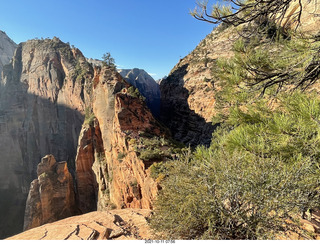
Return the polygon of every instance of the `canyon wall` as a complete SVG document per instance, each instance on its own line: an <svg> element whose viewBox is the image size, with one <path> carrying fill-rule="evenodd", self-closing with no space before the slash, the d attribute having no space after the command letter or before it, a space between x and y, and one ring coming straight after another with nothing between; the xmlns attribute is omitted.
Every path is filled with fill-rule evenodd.
<svg viewBox="0 0 320 244"><path fill-rule="evenodd" d="M93 74L93 69L86 65L85 59L79 50L73 50L57 38L51 40L34 40L19 44L15 52L12 63L3 67L3 78L0 84L0 194L0 213L2 217L0 223L0 238L22 230L25 204L31 181L37 177L37 165L46 154L53 154L57 161L66 161L71 168L75 160L79 134L84 120L86 89L87 81ZM81 72L84 65L86 72Z"/></svg>
<svg viewBox="0 0 320 244"><path fill-rule="evenodd" d="M218 81L214 77L216 66L216 59L224 57L230 57L233 55L232 46L238 35L232 26L222 32L221 28L217 28L204 39L200 43L191 53L179 61L179 62L171 71L167 78L161 81L160 85L161 95L161 119L166 126L171 130L175 139L191 146L196 146L201 144L205 145L209 145L211 141L211 136L215 126L211 123L212 118L215 114L215 101L214 97L215 91L215 86Z"/></svg>
<svg viewBox="0 0 320 244"><path fill-rule="evenodd" d="M139 156L139 151L136 147L142 144L143 133L147 133L152 137L160 138L162 136L167 136L168 132L155 119L143 100L142 96L133 91L132 86L123 80L119 73L106 67L96 68L94 77L92 99L93 116L92 120L84 124L80 140L78 151L78 156L76 161L78 192L81 203L89 202L84 199L93 199L93 195L97 200L97 209L101 210L113 208L152 208L152 203L156 195L159 186L151 176L149 167L157 160L142 160ZM79 178L85 173L78 173L85 168L89 169L90 173L86 173L85 177L89 183L82 187ZM82 160L82 154L90 160ZM82 209L89 209L87 206Z"/></svg>
<svg viewBox="0 0 320 244"><path fill-rule="evenodd" d="M35 40L19 46L15 58L19 63L12 62L13 75L17 78L10 80L6 74L3 83L7 90L30 96L26 98L20 117L13 116L17 124L9 130L16 134L21 123L26 126L26 141L22 141L24 129L19 136L19 149L31 158L20 158L25 170L20 175L25 178L24 182L16 186L16 190L24 189L24 195L18 194L23 199L29 191L24 219L24 229L33 228L46 223L73 215L87 213L92 211L119 208L138 208L151 209L160 185L152 176L150 167L155 162L171 159L173 144L169 143L170 133L154 118L143 97L136 88L127 83L116 70L105 66L92 68L77 49L71 49L57 39L40 41ZM55 157L51 171L39 173L39 167L44 164L44 159ZM69 167L64 170L65 180L60 182L60 173L55 169L62 164ZM44 155L46 155L38 166L35 162ZM14 177L17 171L8 171ZM61 199L61 204L52 205ZM47 57L47 50L53 50ZM18 99L14 94L11 99ZM11 69L6 66L8 74ZM3 94L5 100L10 98ZM32 181L30 191L28 184ZM29 66L24 68L26 62ZM68 163L55 163L62 161ZM40 103L41 109L37 108Z"/></svg>
<svg viewBox="0 0 320 244"><path fill-rule="evenodd" d="M1 79L1 73L4 65L8 64L13 56L14 54L14 52L17 46L17 44L12 41L6 34L6 33L0 30L0 81Z"/></svg>

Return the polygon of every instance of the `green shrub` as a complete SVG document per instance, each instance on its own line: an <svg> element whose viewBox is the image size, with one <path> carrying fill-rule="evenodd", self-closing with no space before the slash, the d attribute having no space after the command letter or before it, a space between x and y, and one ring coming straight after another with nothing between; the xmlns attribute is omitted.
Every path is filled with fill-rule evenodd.
<svg viewBox="0 0 320 244"><path fill-rule="evenodd" d="M123 152L119 152L117 158L120 162L121 160L122 162L123 158L125 158L127 154Z"/></svg>
<svg viewBox="0 0 320 244"><path fill-rule="evenodd" d="M85 109L85 116L84 123L90 125L92 125L96 117L95 116L91 108L87 107Z"/></svg>
<svg viewBox="0 0 320 244"><path fill-rule="evenodd" d="M141 94L138 89L138 88L133 87L135 86L131 86L127 89L127 93L131 96L135 98L138 98L142 100L143 101L145 101L146 98L143 96Z"/></svg>
<svg viewBox="0 0 320 244"><path fill-rule="evenodd" d="M162 150L158 148L146 148L140 152L140 154L139 158L145 161L156 160L161 160L163 157L164 156Z"/></svg>
<svg viewBox="0 0 320 244"><path fill-rule="evenodd" d="M267 105L267 101L261 101L252 105L248 105L245 110L233 107L227 120L213 135L211 148L198 147L194 153L189 152L179 159L171 163L175 167L170 167L163 183L163 188L156 201L155 216L151 221L153 229L165 233L166 238L185 239L271 239L285 231L296 227L294 222L290 225L285 221L298 214L302 215L309 209L314 209L320 206L320 99L315 95L307 95L297 92L293 94L279 96L278 107L271 110Z"/></svg>
<svg viewBox="0 0 320 244"><path fill-rule="evenodd" d="M155 164L154 162L150 168L151 168L151 176L153 179L157 179L158 178L160 174L165 174L165 173L167 170L166 163L162 162L155 162Z"/></svg>
<svg viewBox="0 0 320 244"><path fill-rule="evenodd" d="M302 161L298 159L290 164L286 164L279 158L270 158L266 159L255 156L249 157L246 153L240 152L214 151L202 148L194 155L190 154L174 162L175 166L171 168L170 176L162 184L163 188L157 199L154 219L153 217L150 224L155 230L165 233L161 238L188 239L271 239L283 231L290 229L285 220L289 219L290 215L312 207L319 203L319 168L310 161Z"/></svg>

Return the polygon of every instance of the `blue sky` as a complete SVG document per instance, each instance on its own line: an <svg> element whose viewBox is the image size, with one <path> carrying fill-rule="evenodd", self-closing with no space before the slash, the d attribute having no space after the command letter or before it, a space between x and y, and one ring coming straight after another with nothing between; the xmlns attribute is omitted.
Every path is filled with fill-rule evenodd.
<svg viewBox="0 0 320 244"><path fill-rule="evenodd" d="M53 0L49 1L43 0L1 0L0 29L6 32L11 39L18 43L35 38L59 37L63 42L68 42L81 50L86 57L100 59L104 53L110 52L119 68L140 68L144 69L158 79L168 74L178 61L192 51L203 38L212 31L213 25L198 21L190 16L189 10L194 8L196 0L79 0L75 1L63 0Z"/></svg>

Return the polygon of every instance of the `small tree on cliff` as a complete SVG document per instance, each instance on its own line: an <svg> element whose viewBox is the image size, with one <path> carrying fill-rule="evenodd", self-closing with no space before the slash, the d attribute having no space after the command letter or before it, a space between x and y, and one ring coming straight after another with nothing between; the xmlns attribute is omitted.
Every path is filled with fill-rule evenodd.
<svg viewBox="0 0 320 244"><path fill-rule="evenodd" d="M104 56L102 57L103 61L102 60L103 66L105 66L109 68L115 69L116 67L115 63L115 59L113 58L109 52L106 53L102 55Z"/></svg>

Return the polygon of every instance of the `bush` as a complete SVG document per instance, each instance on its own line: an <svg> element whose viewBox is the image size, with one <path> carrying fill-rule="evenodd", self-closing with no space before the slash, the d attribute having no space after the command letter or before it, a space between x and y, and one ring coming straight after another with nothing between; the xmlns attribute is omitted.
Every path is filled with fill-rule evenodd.
<svg viewBox="0 0 320 244"><path fill-rule="evenodd" d="M95 116L92 110L92 108L91 110L88 106L86 109L85 107L85 116L84 123L90 125L90 127L93 123L96 117Z"/></svg>
<svg viewBox="0 0 320 244"><path fill-rule="evenodd" d="M198 147L194 153L189 152L179 159L172 162L173 167L169 168L160 193L156 202L155 215L151 222L154 229L165 233L166 238L181 239L271 239L285 231L296 227L294 221L290 226L286 220L298 214L303 214L310 209L314 209L320 206L320 129L319 125L320 117L320 99L315 95L308 95L297 93L280 96L276 108L269 109L266 101L261 100L258 104L248 105L245 109L233 108L227 120L214 134L210 148Z"/></svg>
<svg viewBox="0 0 320 244"><path fill-rule="evenodd" d="M310 161L303 161L298 159L290 164L285 164L279 157L265 159L257 156L250 157L245 153L236 151L232 153L223 150L217 151L202 148L193 156L190 152L179 160L174 162L175 167L171 169L170 175L163 183L163 189L157 198L155 214L151 221L151 225L155 230L164 232L164 238L183 239L272 239L277 234L290 228L286 222L290 215L312 206L311 201L319 199L318 187L319 175L319 169Z"/></svg>

